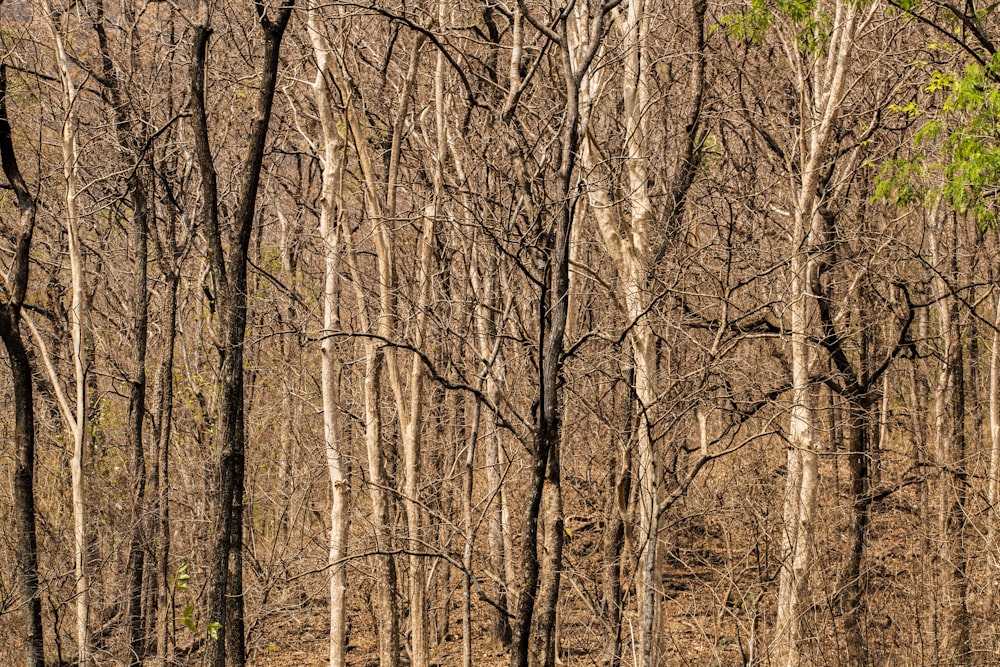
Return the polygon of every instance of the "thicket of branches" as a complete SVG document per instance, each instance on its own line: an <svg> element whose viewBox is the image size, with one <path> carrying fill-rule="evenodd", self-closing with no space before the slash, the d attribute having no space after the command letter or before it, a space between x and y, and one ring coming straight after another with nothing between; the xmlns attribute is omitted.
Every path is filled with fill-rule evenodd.
<svg viewBox="0 0 1000 667"><path fill-rule="evenodd" d="M450 665L958 665L995 664L1000 650L996 503L1000 500L1000 321L996 189L1000 179L1000 65L993 42L996 6L934 2L631 0L422 2L0 0L0 337L4 343L0 422L0 662L32 665L309 664Z"/></svg>

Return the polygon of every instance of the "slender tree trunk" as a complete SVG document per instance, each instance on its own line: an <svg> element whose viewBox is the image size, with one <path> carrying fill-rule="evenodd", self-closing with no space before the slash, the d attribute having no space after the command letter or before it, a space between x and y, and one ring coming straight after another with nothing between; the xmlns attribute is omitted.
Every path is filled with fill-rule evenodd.
<svg viewBox="0 0 1000 667"><path fill-rule="evenodd" d="M998 545L998 532L1000 532L1000 508L998 504L1000 500L1000 294L997 294L994 315L994 331L992 337L989 379L990 455L987 492L988 512L986 550L991 568L995 571L1000 565L996 550ZM997 583L991 586L988 608L993 609L997 596Z"/></svg>
<svg viewBox="0 0 1000 667"><path fill-rule="evenodd" d="M145 517L146 508L145 503L146 471L143 443L143 427L145 415L147 330L148 326L146 194L137 177L132 185L133 217L130 231L133 238L134 277L132 337L133 341L131 378L129 384L128 435L130 453L129 470L134 501L132 522L133 528L129 549L128 638L133 666L140 666L145 652L145 644L142 602L144 563L147 538L144 530L147 524Z"/></svg>
<svg viewBox="0 0 1000 667"><path fill-rule="evenodd" d="M935 396L935 426L938 515L938 564L942 577L941 603L943 607L941 637L942 664L952 666L967 664L971 651L968 603L967 556L964 542L965 508L967 493L965 466L965 411L964 360L958 316L958 303L943 277L937 277L934 283L940 304L939 334L943 350ZM943 268L941 275L957 278L958 236L957 214L949 214L947 224L930 232L931 248L936 265Z"/></svg>
<svg viewBox="0 0 1000 667"><path fill-rule="evenodd" d="M164 354L159 370L155 470L152 476L154 487L151 494L154 501L156 546L155 572L156 586L156 654L159 667L166 667L172 662L171 645L175 617L169 565L171 539L170 516L170 449L173 409L173 380L174 354L177 330L177 297L180 275L175 269L164 271L167 288L166 312Z"/></svg>
<svg viewBox="0 0 1000 667"><path fill-rule="evenodd" d="M369 472L369 493L372 505L372 520L374 524L377 574L377 609L379 621L379 667L400 667L400 636L398 602L398 586L395 559L391 552L394 548L390 526L390 510L389 481L386 473L380 409L383 351L381 343L366 342L366 363L364 383L364 396L366 433L365 437Z"/></svg>
<svg viewBox="0 0 1000 667"><path fill-rule="evenodd" d="M24 664L33 667L44 667L43 634L41 615L41 599L39 595L37 543L35 525L34 480L34 424L32 386L32 376L29 359L20 334L16 309L9 302L0 306L0 333L6 349L13 382L15 422L14 440L16 459L13 483L15 508L16 559L22 609L21 615L24 632Z"/></svg>
<svg viewBox="0 0 1000 667"><path fill-rule="evenodd" d="M605 33L604 19L611 6L602 5L590 20L588 33L598 39L587 44L581 53L575 54L570 51L570 32L568 16L560 17L553 35L561 46L560 58L566 93L563 116L556 201L559 205L543 248L541 291L537 304L538 342L538 361L537 396L527 501L525 509L521 553L521 584L513 630L513 649L510 655L510 667L528 667L530 638L546 646L554 643L555 622L558 603L558 580L550 582L543 599L544 606L537 608L539 580L538 521L546 482L550 475L554 484L559 481L558 454L562 435L561 386L562 382L564 343L569 315L569 273L572 233L577 201L573 191L577 160L581 143L581 87ZM561 534L554 546L551 568L557 572L561 567ZM557 527L562 531L562 516L553 516ZM549 461L556 461L556 470L549 472ZM533 626L536 611L543 621ZM509 120L509 107L500 116ZM518 75L512 71L512 86Z"/></svg>
<svg viewBox="0 0 1000 667"><path fill-rule="evenodd" d="M797 667L802 661L803 624L809 604L809 582L813 560L818 478L818 437L815 420L816 389L810 376L814 354L811 339L814 329L819 266L816 255L826 236L826 225L822 209L824 202L819 194L822 171L827 167L834 127L838 121L859 19L857 5L837 1L833 10L838 18L833 28L827 54L821 58L800 50L789 51L798 77L797 86L802 113L794 191L791 278L789 298L792 385L786 461L787 469L783 504L782 555L773 650L776 664L786 667ZM816 79L806 81L807 71Z"/></svg>
<svg viewBox="0 0 1000 667"><path fill-rule="evenodd" d="M463 552L463 563L462 620L462 667L473 667L472 591L474 534L473 499L474 469L475 456L480 430L482 408L478 397L474 400L472 422L467 445L463 495L463 511L465 524L466 540Z"/></svg>
<svg viewBox="0 0 1000 667"><path fill-rule="evenodd" d="M126 617L127 621L127 640L130 650L130 664L137 667L142 661L146 646L144 634L143 595L144 569L149 537L145 530L149 523L145 518L146 471L143 441L143 429L145 414L148 305L147 283L149 206L146 184L150 181L148 160L143 154L147 138L136 134L149 125L141 119L130 118L125 100L126 95L112 59L106 30L103 0L99 0L93 5L95 31L98 38L106 100L115 123L115 136L126 164L134 164L125 186L132 213L129 226L130 250L133 262L132 320L131 324L132 354L129 382L129 401L127 417L127 436L129 453L129 475L134 499L126 576L128 588ZM137 24L130 7L125 7L125 16L128 23L133 26L131 36L132 62L138 60L139 37L135 28Z"/></svg>
<svg viewBox="0 0 1000 667"><path fill-rule="evenodd" d="M508 607L512 574L510 564L513 551L509 526L507 487L502 483L509 466L503 451L497 416L494 411L500 399L500 384L505 376L505 366L500 350L497 315L503 309L499 281L499 264L497 254L493 249L481 250L479 244L472 243L473 260L470 264L470 280L476 301L473 321L478 352L483 368L486 399L491 407L481 416L485 445L484 455L488 498L490 503L486 518L488 527L489 565L495 578L494 591L496 606L489 609L492 619L491 627L495 639L505 648L510 647L512 636ZM462 182L467 178L461 160L455 158L455 166ZM473 211L471 199L463 194L462 204L465 211ZM470 220L466 220L470 228L475 224Z"/></svg>
<svg viewBox="0 0 1000 667"><path fill-rule="evenodd" d="M6 66L0 62L0 163L8 184L16 195L19 218L14 258L6 282L7 301L0 303L0 336L6 349L13 387L15 421L14 436L15 464L13 476L14 506L15 558L19 591L20 625L23 631L23 664L27 667L45 667L43 631L39 590L35 500L34 491L35 454L34 445L35 428L33 406L33 382L30 362L20 331L20 311L26 295L30 265L29 256L35 221L36 204L22 177L17 163L8 116Z"/></svg>
<svg viewBox="0 0 1000 667"><path fill-rule="evenodd" d="M496 577L495 593L497 606L490 611L493 617L492 627L495 639L504 647L510 646L512 633L508 612L508 599L510 547L509 522L506 517L507 511L507 487L503 484L505 467L501 454L501 438L496 416L490 409L483 417L485 424L485 457L487 489L492 502L488 516L488 539L491 569ZM496 356L493 352L496 348L496 330L491 306L484 309L488 314L487 333L483 334L482 355L488 365L486 384L486 397L494 407L498 404L500 392L498 382L495 376L498 372ZM487 298L492 303L492 284L487 291ZM493 350L485 350L487 346Z"/></svg>
<svg viewBox="0 0 1000 667"><path fill-rule="evenodd" d="M794 667L801 662L799 645L803 637L802 626L804 610L808 603L808 578L813 540L818 463L814 440L814 391L809 374L811 355L808 334L810 316L807 272L811 263L800 250L792 260L794 302L791 306L791 328L793 403L791 408L786 463L787 469L784 496L782 542L783 566L780 573L778 607L776 626L779 664ZM797 227L807 223L797 222Z"/></svg>
<svg viewBox="0 0 1000 667"><path fill-rule="evenodd" d="M622 658L622 623L623 619L622 556L625 545L625 517L631 484L630 465L627 454L627 449L623 449L621 463L612 457L609 463L609 487L607 495L605 514L605 525L602 552L603 556L602 589L602 610L607 628L606 639L600 663L605 667L620 667Z"/></svg>
<svg viewBox="0 0 1000 667"><path fill-rule="evenodd" d="M565 533L562 507L561 472L558 447L553 447L550 451L542 502L542 520L543 544L540 573L540 581L537 601L538 613L535 620L535 627L532 638L532 663L541 667L554 667L558 656L557 633L557 610L561 577L561 567Z"/></svg>
<svg viewBox="0 0 1000 667"><path fill-rule="evenodd" d="M867 609L865 595L866 585L862 578L861 566L867 539L871 499L870 466L871 408L862 396L850 396L848 402L846 425L852 506L848 537L847 558L841 575L843 583L838 594L842 596L844 612L844 627L849 663L852 667L863 667L868 664L863 631L863 622Z"/></svg>
<svg viewBox="0 0 1000 667"><path fill-rule="evenodd" d="M90 598L87 518L86 513L84 463L88 408L86 391L88 382L86 355L87 300L85 292L82 249L80 241L80 218L78 209L79 181L79 153L76 111L78 90L72 76L72 66L67 54L61 25L62 17L46 2L44 6L49 19L49 25L55 44L65 108L65 115L62 127L62 151L66 209L65 218L71 274L71 304L69 313L75 392L75 400L71 409L64 411L73 441L73 453L70 464L74 523L74 561L76 600L76 640L80 667L88 667L91 660L89 629Z"/></svg>
<svg viewBox="0 0 1000 667"><path fill-rule="evenodd" d="M327 333L321 344L321 374L326 461L331 487L331 528L329 548L330 582L330 667L345 667L347 652L347 573L345 560L347 556L350 519L348 511L350 495L344 438L340 421L340 371L333 333L340 330L339 303L340 289L338 264L340 255L339 219L344 157L344 141L331 108L330 69L331 48L320 28L316 3L312 1L309 6L308 28L317 62L318 71L312 88L323 132L323 175L320 214L320 232L324 256L324 329Z"/></svg>
<svg viewBox="0 0 1000 667"><path fill-rule="evenodd" d="M283 0L273 21L268 15L266 3L255 1L254 5L264 38L261 73L234 217L233 231L225 249L220 217L216 170L210 145L205 98L208 41L211 33L209 3L201 0L192 42L190 106L196 161L201 173L201 203L207 238L209 262L218 294L216 301L221 332L222 354L219 387L219 414L216 424L215 439L219 460L213 489L215 496L211 504L213 540L209 564L210 571L207 594L207 629L209 633L205 655L206 667L244 666L246 660L242 574L244 470L245 463L244 342L247 319L247 269L250 239L257 206L257 195L276 85L281 42L291 14L293 0Z"/></svg>

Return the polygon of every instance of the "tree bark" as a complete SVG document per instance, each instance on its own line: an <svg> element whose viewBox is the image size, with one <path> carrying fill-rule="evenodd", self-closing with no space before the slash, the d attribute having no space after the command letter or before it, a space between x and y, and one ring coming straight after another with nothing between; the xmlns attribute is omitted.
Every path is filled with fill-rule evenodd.
<svg viewBox="0 0 1000 667"><path fill-rule="evenodd" d="M958 276L958 215L953 213L938 217L939 228L930 230L930 245L935 264L941 268L934 281L936 294L941 303L938 335L942 345L942 360L934 393L935 405L936 482L938 507L938 564L942 578L941 602L942 606L941 653L943 665L955 666L967 664L971 653L971 641L968 604L967 557L964 541L965 511L967 488L965 466L965 410L964 359L958 315L958 300L951 292L945 277L953 279Z"/></svg>
<svg viewBox="0 0 1000 667"><path fill-rule="evenodd" d="M220 221L215 165L210 146L205 97L208 42L211 32L208 0L201 0L192 43L191 76L191 119L195 142L195 158L201 173L202 214L206 228L209 262L218 293L216 301L221 331L222 353L219 388L219 415L216 423L215 442L219 457L212 506L213 541L207 596L207 622L211 624L204 660L207 667L242 667L246 662L242 570L242 531L245 457L244 356L243 344L247 321L247 271L249 246L257 204L257 195L276 85L281 42L291 14L293 0L282 1L275 20L269 18L265 2L255 0L254 6L264 37L261 77L255 101L255 113L249 129L249 143L244 163L232 233L225 251Z"/></svg>
<svg viewBox="0 0 1000 667"><path fill-rule="evenodd" d="M788 51L798 75L797 90L803 115L798 150L792 218L791 284L789 293L792 400L789 419L781 546L782 555L773 650L776 663L788 667L797 667L802 661L803 624L809 604L809 582L813 559L818 477L817 431L815 421L816 389L810 376L814 354L812 339L815 317L819 266L816 254L824 241L826 232L819 186L822 171L827 164L834 127L839 116L858 22L858 6L837 0L835 11L840 20L834 25L825 62L811 63L813 56L800 50ZM807 70L818 79L807 83L805 78Z"/></svg>
<svg viewBox="0 0 1000 667"><path fill-rule="evenodd" d="M28 286L31 242L35 224L36 204L19 170L7 110L7 83L6 66L0 62L0 164L9 185L16 195L19 220L14 258L5 285L8 299L0 304L0 334L7 352L13 388L15 421L14 438L15 462L13 478L14 499L15 551L23 633L23 664L27 667L44 667L43 631L39 590L35 498L34 489L35 453L34 445L35 427L33 407L33 382L30 361L20 331L20 317Z"/></svg>
<svg viewBox="0 0 1000 667"><path fill-rule="evenodd" d="M44 5L49 21L49 26L55 45L64 106L61 142L65 188L65 226L67 234L71 277L71 304L69 313L75 393L73 406L64 405L63 413L73 439L73 453L70 463L74 525L74 560L76 603L76 640L80 667L88 667L91 661L91 651L89 631L90 595L88 544L88 524L86 514L85 443L88 431L87 421L88 415L87 390L88 385L87 336L87 300L85 290L78 204L79 188L79 149L77 131L77 102L78 90L72 75L72 68L64 40L63 19L46 0ZM53 372L53 383L58 382Z"/></svg>
<svg viewBox="0 0 1000 667"><path fill-rule="evenodd" d="M106 99L114 121L116 140L126 164L131 164L132 168L126 184L126 195L132 212L129 223L130 252L133 263L132 319L130 326L132 344L127 421L130 484L134 501L126 576L128 588L126 617L127 641L130 651L130 664L136 667L141 664L145 651L143 602L142 598L145 560L148 544L145 498L147 476L143 440L146 388L146 358L149 302L147 290L149 204L147 193L150 180L149 160L145 154L147 138L137 133L149 125L141 119L129 117L120 76L116 73L104 24L105 18L103 0L98 0L94 6L94 27L98 40ZM138 57L139 39L133 14L127 6L124 13L132 26L131 43L133 63Z"/></svg>
<svg viewBox="0 0 1000 667"><path fill-rule="evenodd" d="M328 474L331 485L331 529L329 547L330 585L330 667L345 667L347 651L347 573L345 560L347 556L350 519L348 511L350 496L345 446L340 419L340 370L333 333L340 330L339 301L340 292L339 269L340 248L339 221L344 159L344 140L333 115L330 83L332 50L321 28L316 1L309 3L308 27L317 63L317 74L312 88L323 134L322 183L320 210L320 232L324 258L323 322L326 334L321 342L321 383L325 448Z"/></svg>
<svg viewBox="0 0 1000 667"><path fill-rule="evenodd" d="M164 355L159 368L157 419L155 431L156 443L155 467L152 476L154 487L152 491L156 543L155 558L156 602L155 607L156 637L156 654L159 667L166 667L172 662L171 645L175 617L169 566L171 539L170 516L170 444L173 419L173 382L174 354L177 332L177 297L180 275L171 263L171 268L165 271L167 301L165 306L167 317L164 327Z"/></svg>

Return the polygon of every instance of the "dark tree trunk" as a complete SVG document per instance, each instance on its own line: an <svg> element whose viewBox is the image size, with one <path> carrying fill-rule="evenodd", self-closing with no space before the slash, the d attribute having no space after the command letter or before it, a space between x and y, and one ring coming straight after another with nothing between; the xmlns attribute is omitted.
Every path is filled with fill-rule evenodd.
<svg viewBox="0 0 1000 667"><path fill-rule="evenodd" d="M155 621L157 663L163 667L171 662L170 645L175 615L172 606L172 588L170 579L169 562L171 538L169 513L170 461L169 447L172 425L174 352L177 330L177 295L180 275L172 268L164 271L167 284L167 293L164 356L160 363L156 430L156 450L154 468L151 477L154 487L152 491L153 505L152 513L155 524L151 532L156 534L155 549L155 605L150 614Z"/></svg>
<svg viewBox="0 0 1000 667"><path fill-rule="evenodd" d="M14 444L15 450L14 489L15 555L20 590L22 626L24 630L24 664L30 667L44 667L43 633L39 592L37 543L35 519L34 480L35 455L32 375L29 358L20 333L20 313L26 296L29 273L29 254L35 219L35 203L20 173L15 154L7 110L7 83L5 66L0 63L0 161L8 183L16 194L19 214L19 227L15 252L8 279L7 301L0 303L0 336L5 346L11 371L14 397L15 423Z"/></svg>
<svg viewBox="0 0 1000 667"><path fill-rule="evenodd" d="M544 606L538 610L540 622L533 626L539 584L538 521L551 456L557 462L553 480L558 484L558 452L551 452L559 447L562 431L560 398L563 370L564 341L569 313L569 276L570 242L576 199L572 189L579 142L579 89L581 78L589 66L593 55L585 57L579 67L575 67L567 50L563 49L561 56L567 92L558 183L559 205L547 246L540 249L544 254L544 273L538 307L539 340L538 393L528 501L525 511L521 560L523 581L514 622L510 667L528 667L531 638L547 646L554 645L556 610L558 603L558 577L543 598ZM562 568L560 536L549 565L556 572ZM562 44L568 44L564 19L558 27ZM606 8L602 6L595 21L598 35ZM549 517L561 530L562 517Z"/></svg>
<svg viewBox="0 0 1000 667"><path fill-rule="evenodd" d="M149 207L146 184L151 180L147 157L143 154L146 149L147 138L136 131L149 125L145 122L132 122L126 103L126 95L112 59L104 23L103 1L94 4L94 26L100 50L106 101L109 105L115 122L116 138L126 163L133 163L132 173L127 182L127 196L132 212L129 228L130 246L133 263L133 285L131 335L132 345L127 426L130 483L132 488L133 504L127 573L127 642L130 648L130 665L139 666L145 654L144 621L142 599L145 559L148 537L145 533L145 511L146 471L143 440L143 429L145 413L148 312L147 282ZM138 36L132 33L133 60L137 58ZM132 16L128 23L135 24Z"/></svg>
<svg viewBox="0 0 1000 667"><path fill-rule="evenodd" d="M558 648L556 638L557 614L563 546L565 533L564 521L562 516L561 473L558 447L552 447L550 453L542 506L544 539L544 556L541 563L539 589L537 600L538 612L533 633L533 664L545 667L555 667Z"/></svg>
<svg viewBox="0 0 1000 667"><path fill-rule="evenodd" d="M869 402L852 395L848 400L847 421L846 425L852 508L847 540L848 546L842 577L841 593L849 664L853 667L862 667L867 664L863 630L863 622L866 611L865 591L866 587L862 579L862 566L870 515L871 492L869 459L870 455L871 409Z"/></svg>
<svg viewBox="0 0 1000 667"><path fill-rule="evenodd" d="M222 339L219 408L215 437L219 460L214 487L212 527L213 533L207 599L207 621L210 625L204 663L210 667L242 667L246 662L242 568L242 522L244 482L245 438L243 347L247 321L247 270L250 239L256 210L258 189L277 78L280 46L291 13L293 0L283 1L275 21L268 17L266 4L255 0L254 5L264 36L263 61L253 120L249 129L249 144L243 170L228 252L224 248L220 223L216 171L210 146L205 98L205 83L208 41L211 33L207 0L199 3L199 23L196 27L192 47L191 84L191 117L195 140L195 157L201 173L201 194L211 270L218 291L217 306Z"/></svg>
<svg viewBox="0 0 1000 667"><path fill-rule="evenodd" d="M622 626L622 555L625 544L625 526L623 515L631 490L630 464L627 460L620 464L612 457L610 462L609 487L605 513L606 518L603 541L602 601L601 606L606 628L606 640L600 664L606 667L617 667L621 664L622 644L621 634ZM618 469L623 471L620 479L617 474Z"/></svg>
<svg viewBox="0 0 1000 667"><path fill-rule="evenodd" d="M31 369L28 356L20 335L16 310L8 303L0 307L0 333L6 349L11 370L14 395L16 464L13 483L15 499L16 559L23 603L22 626L26 631L24 648L25 664L34 667L44 666L42 641L41 604L39 594L34 493L34 425Z"/></svg>
<svg viewBox="0 0 1000 667"><path fill-rule="evenodd" d="M147 330L148 326L147 265L147 227L145 190L136 176L129 180L133 212L131 230L134 246L133 253L135 281L134 285L132 335L133 343L128 414L128 437L130 454L129 471L134 499L132 523L133 530L130 542L128 576L129 583L128 604L128 642L130 647L133 667L140 665L145 652L144 624L142 604L143 581L147 536L145 532L145 501L146 471L143 441L143 428L145 412Z"/></svg>
<svg viewBox="0 0 1000 667"><path fill-rule="evenodd" d="M957 298L951 297L947 307L950 311L946 331L944 368L938 391L942 392L943 410L939 418L945 422L938 427L949 433L939 438L939 538L941 544L939 562L943 577L943 664L953 666L968 664L971 654L971 637L968 604L967 555L964 541L966 520L965 508L968 490L966 473L964 360L958 316ZM957 253L957 249L951 249L952 261Z"/></svg>

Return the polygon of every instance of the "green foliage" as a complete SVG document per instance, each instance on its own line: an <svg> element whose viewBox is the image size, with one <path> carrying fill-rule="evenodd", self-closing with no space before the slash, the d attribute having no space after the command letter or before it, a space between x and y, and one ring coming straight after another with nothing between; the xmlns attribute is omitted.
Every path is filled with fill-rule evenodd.
<svg viewBox="0 0 1000 667"><path fill-rule="evenodd" d="M189 564L185 561L180 564L176 573L173 578L173 589L178 592L188 590L190 582L190 576L188 572ZM193 633L198 632L198 627L195 618L195 607L194 603L188 603L183 609L182 613L176 620ZM213 621L206 624L206 630L208 634L213 640L218 638L218 633L222 626L219 622Z"/></svg>
<svg viewBox="0 0 1000 667"><path fill-rule="evenodd" d="M723 15L719 23L736 39L757 43L762 43L767 32L778 16L785 16L796 26L799 45L803 50L813 53L821 53L825 48L829 38L828 27L830 23L829 15L817 9L815 0L752 0L747 12Z"/></svg>
<svg viewBox="0 0 1000 667"><path fill-rule="evenodd" d="M173 578L173 587L175 591L184 591L188 589L190 580L190 576L188 573L189 564L186 560L179 565L177 572Z"/></svg>
<svg viewBox="0 0 1000 667"><path fill-rule="evenodd" d="M948 72L936 71L931 73L927 92L948 95L937 115L925 123L914 135L914 144L918 151L917 155L909 159L892 161L883 166L877 182L876 197L893 201L902 206L924 205L932 206L943 199L958 214L974 216L981 226L996 227L1000 211L996 201L1000 188L1000 57L994 56L991 62L985 66L974 64L967 67L961 76ZM892 109L915 117L908 107Z"/></svg>
<svg viewBox="0 0 1000 667"><path fill-rule="evenodd" d="M751 6L747 12L734 14L728 14L721 17L720 24L726 28L728 33L738 40L761 43L772 19L766 0L751 0Z"/></svg>
<svg viewBox="0 0 1000 667"><path fill-rule="evenodd" d="M188 603L184 608L181 616L177 619L192 632L196 632L197 630L196 623L193 618L194 607L194 603Z"/></svg>
<svg viewBox="0 0 1000 667"><path fill-rule="evenodd" d="M917 106L915 102L911 102L904 106L894 105L890 105L886 108L889 111L903 114L912 119L920 115L921 111Z"/></svg>

